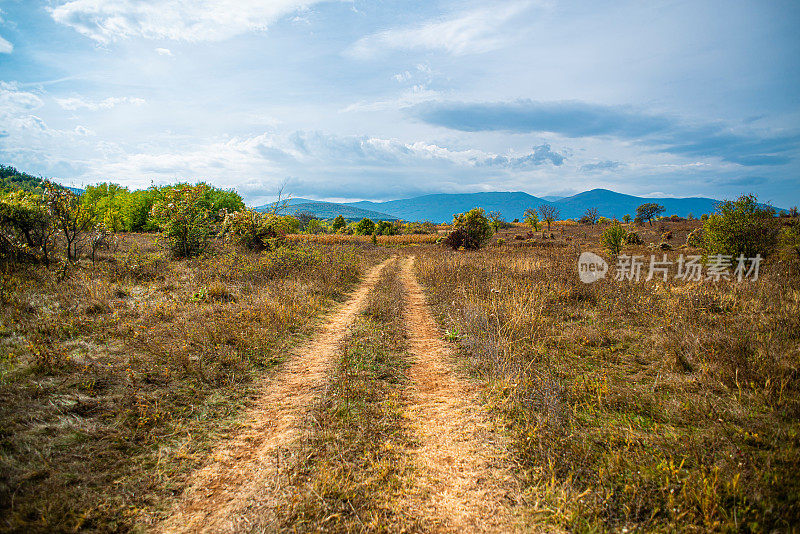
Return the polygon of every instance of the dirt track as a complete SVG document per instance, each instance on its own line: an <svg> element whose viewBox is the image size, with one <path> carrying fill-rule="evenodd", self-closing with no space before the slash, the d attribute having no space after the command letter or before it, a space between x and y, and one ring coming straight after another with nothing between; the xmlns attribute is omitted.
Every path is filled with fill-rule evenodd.
<svg viewBox="0 0 800 534"><path fill-rule="evenodd" d="M329 372L347 328L364 305L368 295L388 261L371 269L350 299L329 317L318 334L309 342L295 349L284 365L265 386L263 395L252 410L243 418L243 428L230 440L221 444L212 454L207 465L194 474L171 517L156 528L156 532L211 532L218 533L248 531L250 524L249 510L255 506L260 510L270 509L269 503L275 500L279 490L276 477L281 449L293 443L299 436L304 416L327 381Z"/></svg>
<svg viewBox="0 0 800 534"><path fill-rule="evenodd" d="M410 370L409 416L420 446L412 452L420 469L418 495L408 496L415 501L413 508L421 507L420 513L444 532L507 532L517 530L517 522L513 514L514 504L519 498L519 487L514 476L506 467L511 464L490 421L478 402L476 388L458 376L450 364L451 348L445 342L426 302L424 294L412 271L414 257L404 260L401 276L406 292L404 319L408 332L413 364Z"/></svg>
<svg viewBox="0 0 800 534"><path fill-rule="evenodd" d="M477 398L477 389L468 381L458 377L451 364L451 347L444 341L413 273L413 256L403 260L399 275L405 291L403 314L412 361L409 376L407 416L410 428L419 445L409 451L417 467L414 489L404 496L404 505L437 532L506 532L518 530L519 523L514 513L520 490L516 480L508 467L511 463L492 424ZM221 533L260 530L271 524L281 498L280 455L301 437L304 419L327 382L346 330L361 309L389 259L371 270L349 300L330 316L314 339L294 350L284 366L265 385L263 395L245 418L240 432L213 452L207 465L195 473L171 516L154 530L158 532L208 532Z"/></svg>

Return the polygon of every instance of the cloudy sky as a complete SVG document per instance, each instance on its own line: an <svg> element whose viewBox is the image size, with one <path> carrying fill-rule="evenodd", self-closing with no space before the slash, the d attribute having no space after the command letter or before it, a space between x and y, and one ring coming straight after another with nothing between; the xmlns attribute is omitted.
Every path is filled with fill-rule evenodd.
<svg viewBox="0 0 800 534"><path fill-rule="evenodd" d="M272 198L282 183L292 196L338 200L399 198L434 192L522 191L537 195L565 195L597 187L640 195L732 197L750 191L780 207L800 204L800 5L795 1L499 1L493 2L357 0L0 0L0 162L76 186L109 180L134 188L180 180L206 180L216 185L237 188L252 205Z"/></svg>

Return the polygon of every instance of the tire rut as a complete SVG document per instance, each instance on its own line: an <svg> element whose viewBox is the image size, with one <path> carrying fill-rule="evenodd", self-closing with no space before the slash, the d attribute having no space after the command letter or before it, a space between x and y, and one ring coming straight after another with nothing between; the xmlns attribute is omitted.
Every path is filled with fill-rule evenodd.
<svg viewBox="0 0 800 534"><path fill-rule="evenodd" d="M303 429L303 420L327 381L340 344L348 327L365 304L368 294L391 258L371 269L349 299L325 321L319 333L310 341L292 350L292 355L265 385L263 394L243 419L242 427L236 435L216 448L210 456L209 463L194 474L170 517L155 528L156 532L182 533L195 532L213 532L218 533L247 531L252 524L247 513L257 508L260 512L278 505L280 488L278 473L281 451L299 438Z"/></svg>
<svg viewBox="0 0 800 534"><path fill-rule="evenodd" d="M507 532L520 530L520 520L514 516L514 504L520 502L520 489L516 478L507 466L512 464L499 436L477 398L477 388L457 375L450 362L451 350L444 341L412 269L414 258L410 257L403 262L401 280L406 290L404 317L409 336L409 346L413 363L410 369L409 404L409 420L421 445L411 451L419 468L418 489L415 495L410 495L411 505L440 532Z"/></svg>

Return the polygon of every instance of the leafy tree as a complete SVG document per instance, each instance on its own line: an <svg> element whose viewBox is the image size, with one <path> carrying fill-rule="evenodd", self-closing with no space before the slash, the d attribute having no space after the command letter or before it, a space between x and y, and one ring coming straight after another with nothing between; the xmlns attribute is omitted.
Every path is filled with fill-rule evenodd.
<svg viewBox="0 0 800 534"><path fill-rule="evenodd" d="M358 235L368 235L372 234L375 230L375 223L368 218L364 218L356 224L355 229L355 233Z"/></svg>
<svg viewBox="0 0 800 534"><path fill-rule="evenodd" d="M376 225L374 230L375 234L380 235L395 235L399 232L397 226L393 222L389 221L379 221Z"/></svg>
<svg viewBox="0 0 800 534"><path fill-rule="evenodd" d="M583 216L580 221L582 223L592 225L596 224L599 218L599 212L597 208L588 208L585 212Z"/></svg>
<svg viewBox="0 0 800 534"><path fill-rule="evenodd" d="M777 243L780 227L773 208L759 206L756 195L744 195L733 201L725 201L718 204L716 210L703 225L704 242L710 253L730 255L736 257L743 253L745 257L755 257L758 253L763 257L768 256L774 249Z"/></svg>
<svg viewBox="0 0 800 534"><path fill-rule="evenodd" d="M606 228L602 236L602 241L605 247L614 255L618 255L626 241L626 230L617 222Z"/></svg>
<svg viewBox="0 0 800 534"><path fill-rule="evenodd" d="M135 232L157 230L157 226L151 218L150 214L154 203L161 193L154 186L146 190L140 190L134 191L123 196L120 200L120 208L124 230Z"/></svg>
<svg viewBox="0 0 800 534"><path fill-rule="evenodd" d="M307 233L312 234L316 234L322 232L323 228L319 220L315 218L310 220L306 226Z"/></svg>
<svg viewBox="0 0 800 534"><path fill-rule="evenodd" d="M88 186L81 196L81 202L87 210L92 211L96 221L104 225L106 229L112 232L117 232L124 229L124 220L122 207L124 203L125 197L129 195L128 189L119 185L110 183L103 183L93 186Z"/></svg>
<svg viewBox="0 0 800 534"><path fill-rule="evenodd" d="M65 241L68 260L73 260L77 258L80 243L89 229L93 228L97 220L94 210L82 203L80 197L70 190L65 189L50 182L44 182L45 192L44 199L53 224Z"/></svg>
<svg viewBox="0 0 800 534"><path fill-rule="evenodd" d="M490 239L493 233L491 225L482 208L475 208L467 212L455 215L453 222L454 230L445 238L444 243L455 249L463 248L468 249L477 249Z"/></svg>
<svg viewBox="0 0 800 534"><path fill-rule="evenodd" d="M546 222L548 227L548 231L550 231L552 222L554 222L560 215L560 210L556 206L548 204L544 204L539 206L538 210L542 220Z"/></svg>
<svg viewBox="0 0 800 534"><path fill-rule="evenodd" d="M317 218L313 213L306 211L296 212L294 216L299 222L299 229L305 231L309 222Z"/></svg>
<svg viewBox="0 0 800 534"><path fill-rule="evenodd" d="M525 223L532 227L533 231L538 231L539 222L539 218L536 210L531 208L527 208L524 213L524 217Z"/></svg>
<svg viewBox="0 0 800 534"><path fill-rule="evenodd" d="M17 259L22 253L41 251L45 264L49 264L49 254L52 240L55 229L52 224L52 220L41 196L25 190L18 190L0 197L0 255Z"/></svg>
<svg viewBox="0 0 800 534"><path fill-rule="evenodd" d="M331 225L331 228L335 231L333 232L337 232L343 228L347 225L347 223L343 216L340 213L333 221Z"/></svg>
<svg viewBox="0 0 800 534"><path fill-rule="evenodd" d="M647 221L652 226L652 220L661 214L665 212L664 206L654 203L646 203L637 207L636 212L636 218L643 222Z"/></svg>
<svg viewBox="0 0 800 534"><path fill-rule="evenodd" d="M177 257L187 257L196 255L205 250L211 235L213 219L207 185L203 184L193 185L182 184L162 189L162 193L153 205L151 214L154 222L160 229L168 249Z"/></svg>
<svg viewBox="0 0 800 534"><path fill-rule="evenodd" d="M265 213L245 208L234 212L227 213L222 224L222 231L225 241L245 249L257 251L276 246L286 234L296 230L298 223L294 217L276 215L272 213Z"/></svg>
<svg viewBox="0 0 800 534"><path fill-rule="evenodd" d="M234 189L221 189L213 187L208 184L202 183L207 189L207 199L210 206L210 210L217 221L223 220L225 212L232 212L244 209L245 205L240 195Z"/></svg>
<svg viewBox="0 0 800 534"><path fill-rule="evenodd" d="M632 220L630 215L629 214L625 214L623 217L623 221L625 224L629 224L631 221Z"/></svg>

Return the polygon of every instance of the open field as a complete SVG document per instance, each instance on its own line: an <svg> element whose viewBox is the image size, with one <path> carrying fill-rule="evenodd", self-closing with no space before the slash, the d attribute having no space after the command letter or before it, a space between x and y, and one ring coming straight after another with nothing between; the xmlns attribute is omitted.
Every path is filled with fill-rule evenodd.
<svg viewBox="0 0 800 534"><path fill-rule="evenodd" d="M789 531L800 522L800 421L800 281L788 263L772 259L764 263L758 281L602 280L590 285L581 283L576 270L579 252L592 251L608 257L599 243L603 227L560 223L531 236L521 224L500 231L485 249L459 252L429 243L437 235L379 236L376 247L369 236L287 236L287 244L270 251L244 252L219 244L193 260L170 260L148 234L125 234L118 250L62 267L25 264L3 274L0 378L0 531L312 532L613 531ZM644 244L625 248L627 254L675 256L699 252L683 245L697 221L661 222L636 228ZM665 240L672 250L653 250Z"/></svg>

